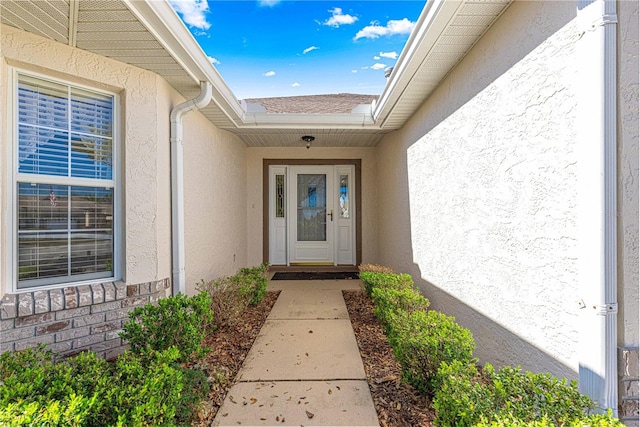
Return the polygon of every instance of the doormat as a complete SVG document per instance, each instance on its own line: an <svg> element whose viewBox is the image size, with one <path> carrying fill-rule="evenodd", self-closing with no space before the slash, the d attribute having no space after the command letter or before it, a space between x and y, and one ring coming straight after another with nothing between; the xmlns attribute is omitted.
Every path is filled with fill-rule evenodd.
<svg viewBox="0 0 640 427"><path fill-rule="evenodd" d="M359 279L359 272L276 272L270 280L342 280Z"/></svg>

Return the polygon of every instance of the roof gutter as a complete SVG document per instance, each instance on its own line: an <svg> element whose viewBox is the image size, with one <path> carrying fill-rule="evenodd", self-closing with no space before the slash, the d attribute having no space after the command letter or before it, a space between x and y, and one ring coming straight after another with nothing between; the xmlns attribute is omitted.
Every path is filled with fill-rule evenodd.
<svg viewBox="0 0 640 427"><path fill-rule="evenodd" d="M576 45L579 75L576 91L578 97L577 124L579 157L578 162L580 217L580 261L581 321L579 363L579 390L593 399L600 410L610 409L617 415L618 400L617 389L617 181L617 83L617 46L616 33L617 29L616 0L577 0L580 37Z"/></svg>
<svg viewBox="0 0 640 427"><path fill-rule="evenodd" d="M172 268L173 290L174 295L178 293L186 293L185 274L185 250L184 227L184 189L183 130L182 120L184 116L192 111L201 109L208 105L212 96L212 84L206 80L201 83L201 92L197 97L180 104L173 108L170 117L171 173L172 237Z"/></svg>

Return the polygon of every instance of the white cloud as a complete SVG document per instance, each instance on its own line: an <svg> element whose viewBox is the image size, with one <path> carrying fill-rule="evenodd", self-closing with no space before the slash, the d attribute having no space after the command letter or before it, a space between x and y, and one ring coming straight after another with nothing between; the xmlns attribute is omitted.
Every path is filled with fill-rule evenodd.
<svg viewBox="0 0 640 427"><path fill-rule="evenodd" d="M373 59L376 60L376 61L381 59L381 57L379 56L374 56Z"/></svg>
<svg viewBox="0 0 640 427"><path fill-rule="evenodd" d="M207 56L208 60L213 64L217 65L221 63L220 62L217 58L211 56Z"/></svg>
<svg viewBox="0 0 640 427"><path fill-rule="evenodd" d="M331 17L324 22L324 25L330 26L336 28L342 25L347 25L352 24L358 20L358 18L354 16L347 14L343 14L341 8L336 7L327 11L332 13L332 17Z"/></svg>
<svg viewBox="0 0 640 427"><path fill-rule="evenodd" d="M269 71L263 74L263 76L267 77L271 77L275 75L276 75L275 71L271 70L272 71Z"/></svg>
<svg viewBox="0 0 640 427"><path fill-rule="evenodd" d="M316 46L311 46L303 50L303 54L306 54L314 50L320 49Z"/></svg>
<svg viewBox="0 0 640 427"><path fill-rule="evenodd" d="M415 25L415 23L405 18L401 20L391 20L387 22L386 26L382 26L377 23L373 23L370 25L365 27L359 31L353 39L356 40L363 38L375 39L384 36L389 36L401 34L409 34Z"/></svg>
<svg viewBox="0 0 640 427"><path fill-rule="evenodd" d="M364 70L369 69L369 67L367 66L362 66L361 69Z"/></svg>
<svg viewBox="0 0 640 427"><path fill-rule="evenodd" d="M206 15L209 9L207 0L169 0L169 2L176 12L180 14L187 25L203 30L206 30L210 28L210 23L207 22Z"/></svg>
<svg viewBox="0 0 640 427"><path fill-rule="evenodd" d="M282 1L280 0L258 0L258 2L259 6L268 7L272 7L280 3Z"/></svg>
<svg viewBox="0 0 640 427"><path fill-rule="evenodd" d="M290 86L294 87L298 87L301 85L297 82L295 82Z"/></svg>
<svg viewBox="0 0 640 427"><path fill-rule="evenodd" d="M379 56L382 57L384 57L396 60L398 56L398 53L394 51L390 52L380 52Z"/></svg>
<svg viewBox="0 0 640 427"><path fill-rule="evenodd" d="M370 68L374 70L378 70L383 69L387 66L386 65L381 63L374 63Z"/></svg>
<svg viewBox="0 0 640 427"><path fill-rule="evenodd" d="M356 73L359 71L356 69L352 69L351 72L355 74Z"/></svg>

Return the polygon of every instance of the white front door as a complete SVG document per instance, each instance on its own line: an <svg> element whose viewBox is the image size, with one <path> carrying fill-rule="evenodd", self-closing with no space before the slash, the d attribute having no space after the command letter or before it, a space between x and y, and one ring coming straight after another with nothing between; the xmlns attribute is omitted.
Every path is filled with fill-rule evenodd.
<svg viewBox="0 0 640 427"><path fill-rule="evenodd" d="M269 263L273 265L355 265L356 260L355 235L355 193L354 178L355 170L353 165L315 165L309 166L287 165L271 165L269 169L269 201L268 205L269 247Z"/></svg>
<svg viewBox="0 0 640 427"><path fill-rule="evenodd" d="M289 264L334 264L334 185L334 168L330 166L290 166L289 171L289 222L288 226L289 234Z"/></svg>

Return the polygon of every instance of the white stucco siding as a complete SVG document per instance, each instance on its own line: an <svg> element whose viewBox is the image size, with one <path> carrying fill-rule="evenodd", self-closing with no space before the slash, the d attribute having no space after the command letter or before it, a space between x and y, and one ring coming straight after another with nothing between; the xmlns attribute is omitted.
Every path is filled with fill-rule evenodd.
<svg viewBox="0 0 640 427"><path fill-rule="evenodd" d="M125 235L123 243L124 267L123 278L129 283L140 283L164 279L170 276L170 250L165 247L168 243L167 226L170 221L170 209L166 208L169 197L169 167L168 112L176 95L163 79L153 73L6 26L0 26L0 36L2 60L2 86L6 88L9 68L13 66L26 71L36 72L54 79L60 79L116 93L120 98L120 133L123 192L124 196L123 217ZM4 132L12 128L5 107L10 105L7 98L7 91L2 91L2 127ZM9 219L6 213L9 208L7 200L2 199L2 235L11 234ZM2 153L7 153L7 145L13 140L4 134L0 142ZM7 282L4 259L1 265L3 286ZM7 246L3 244L1 248L3 259L7 256Z"/></svg>
<svg viewBox="0 0 640 427"><path fill-rule="evenodd" d="M191 113L184 118L184 175L186 286L188 294L195 292L195 284L202 279L207 280L235 274L239 268L247 266L247 253L246 249L247 235L246 226L247 222L246 205L247 192L246 163L246 146L234 134L218 129L199 113Z"/></svg>
<svg viewBox="0 0 640 427"><path fill-rule="evenodd" d="M577 369L577 263L575 117L576 102L572 84L576 77L573 51L577 34L574 22L576 2L515 2L399 133L385 139L379 154L379 182L384 182L380 199L391 198L390 205L408 209L405 215L389 210L389 204L380 205L380 261L399 269L412 271L422 277L421 285L435 307L453 315L473 332L479 347L476 353L482 360L500 364L519 364L528 369L550 371L558 375L575 377ZM409 194L392 194L405 178ZM395 164L389 166L385 159L395 159ZM411 245L400 241L409 237Z"/></svg>
<svg viewBox="0 0 640 427"><path fill-rule="evenodd" d="M362 185L361 192L361 212L355 215L361 215L362 225L362 262L367 263L374 262L377 258L377 208L376 148L358 148L316 147L312 146L309 150L304 147L277 147L261 148L253 147L247 148L247 203L246 207L248 224L247 239L248 263L252 265L261 264L263 257L263 159L362 159L361 180Z"/></svg>
<svg viewBox="0 0 640 427"><path fill-rule="evenodd" d="M619 182L618 187L619 210L618 223L619 268L618 273L619 315L620 331L618 337L619 345L625 347L636 347L640 346L639 335L639 255L639 167L639 77L640 73L639 64L639 2L624 0L618 3L619 30L618 35L619 40L618 59L619 90L618 117L619 126L618 141L619 150L618 167Z"/></svg>

